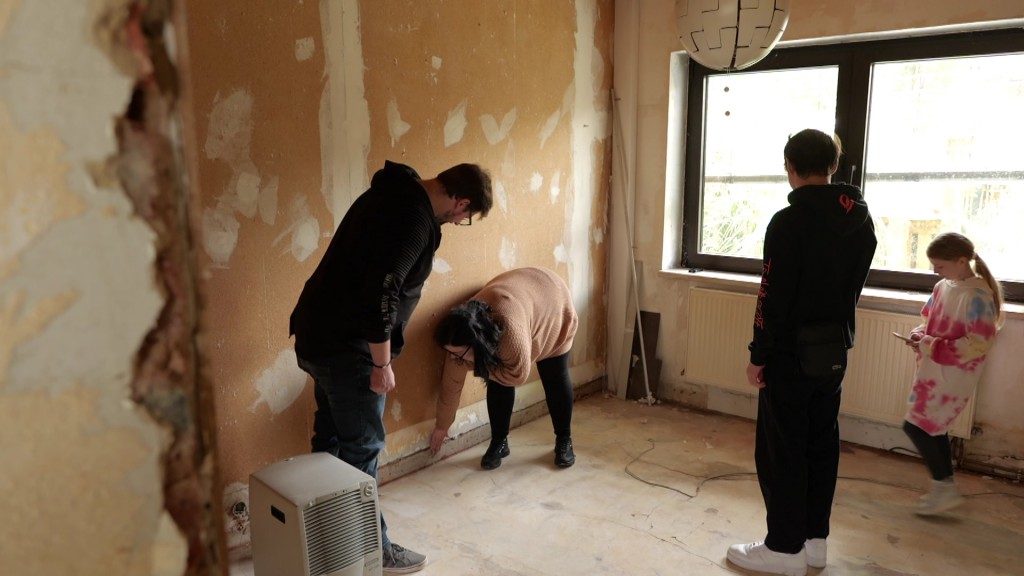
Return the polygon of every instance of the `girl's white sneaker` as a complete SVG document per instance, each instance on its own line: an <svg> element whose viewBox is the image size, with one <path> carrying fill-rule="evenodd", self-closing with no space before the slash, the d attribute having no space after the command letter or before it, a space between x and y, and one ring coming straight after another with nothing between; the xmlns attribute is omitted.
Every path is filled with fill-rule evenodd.
<svg viewBox="0 0 1024 576"><path fill-rule="evenodd" d="M826 566L827 548L826 539L822 538L808 539L805 543L805 552L807 565L816 568L822 568Z"/></svg>
<svg viewBox="0 0 1024 576"><path fill-rule="evenodd" d="M966 501L951 478L950 479L938 481L932 479L931 491L919 500L915 512L920 515L935 515L952 509L963 504Z"/></svg>

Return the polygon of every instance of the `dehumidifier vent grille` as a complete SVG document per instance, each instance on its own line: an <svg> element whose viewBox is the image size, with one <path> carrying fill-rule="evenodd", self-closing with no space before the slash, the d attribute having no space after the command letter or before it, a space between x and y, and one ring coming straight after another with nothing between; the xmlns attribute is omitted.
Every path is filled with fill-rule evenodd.
<svg viewBox="0 0 1024 576"><path fill-rule="evenodd" d="M363 501L359 491L352 491L314 505L303 513L310 575L315 576L327 574L347 566L368 554L374 553L377 549L377 526L379 516L373 499Z"/></svg>

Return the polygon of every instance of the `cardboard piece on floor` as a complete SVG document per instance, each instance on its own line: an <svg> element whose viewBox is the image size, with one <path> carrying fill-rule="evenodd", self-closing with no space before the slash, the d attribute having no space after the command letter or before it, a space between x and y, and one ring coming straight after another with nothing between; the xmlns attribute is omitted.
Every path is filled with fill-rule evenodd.
<svg viewBox="0 0 1024 576"><path fill-rule="evenodd" d="M660 375L661 361L656 357L660 320L660 313L641 311L640 316L648 375L647 380L652 396L656 396L657 387ZM644 399L648 396L644 381L644 365L640 358L640 329L635 326L636 322L634 320L634 333L626 398L631 400Z"/></svg>

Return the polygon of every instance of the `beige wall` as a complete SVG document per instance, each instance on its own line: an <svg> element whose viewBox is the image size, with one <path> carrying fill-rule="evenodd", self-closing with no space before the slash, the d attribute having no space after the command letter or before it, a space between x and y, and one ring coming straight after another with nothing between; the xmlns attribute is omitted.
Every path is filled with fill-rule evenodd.
<svg viewBox="0 0 1024 576"><path fill-rule="evenodd" d="M623 337L632 321L628 279L629 245L622 222L623 198L634 218L636 257L642 264L640 279L640 308L661 314L658 356L664 363L656 396L702 407L750 414L750 404L686 382L685 347L687 335L686 296L690 281L658 274L663 267L677 266L680 237L681 201L671 183L681 177L675 164L667 162L669 115L673 105L669 97L670 56L683 49L676 36L673 0L617 0L616 5L615 92L620 98L618 111L622 129L621 149L628 166L628 178L613 178L609 279L609 374L614 386L624 391L623 377L629 339ZM1024 3L1014 0L979 2L937 2L921 0L894 3L882 0L859 2L808 0L790 0L791 17L782 42L958 25L975 27L988 22L1024 18ZM983 431L967 444L973 458L1011 467L1019 467L1024 443L1024 429L1010 407L1024 404L1024 371L1012 352L1024 346L1024 321L1018 319L1008 322L989 360L976 405L976 423ZM919 305L904 305L900 310L916 314Z"/></svg>
<svg viewBox="0 0 1024 576"><path fill-rule="evenodd" d="M568 280L583 321L571 361L578 384L604 375L605 217L610 166L609 89L611 85L612 1L548 2L544 0L477 2L372 1L265 3L233 0L188 3L186 141L192 185L191 219L197 234L201 305L199 338L204 377L214 393L222 486L247 481L248 474L280 458L307 451L313 411L311 382L296 366L287 320L306 278L316 266L346 208L386 159L410 164L425 178L459 162L477 162L492 172L496 202L490 216L468 228L445 227L442 246L407 335L407 349L395 363L398 389L388 397L385 420L389 433L384 463L425 450L443 356L429 339L436 317L501 271L519 266L547 266ZM460 433L480 425L482 386L469 384L464 394Z"/></svg>

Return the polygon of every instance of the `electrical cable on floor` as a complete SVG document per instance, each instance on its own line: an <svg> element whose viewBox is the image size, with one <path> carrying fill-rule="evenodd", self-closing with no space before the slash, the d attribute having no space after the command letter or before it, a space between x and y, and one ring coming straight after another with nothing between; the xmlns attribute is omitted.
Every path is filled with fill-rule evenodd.
<svg viewBox="0 0 1024 576"><path fill-rule="evenodd" d="M665 467L651 462L646 463L659 466L664 469L700 480L696 487L696 491L692 495L679 489L659 483L646 480L630 470L630 466L640 460L643 456L656 448L656 442L652 439L647 440L651 443L651 447L643 451L625 465L624 472L630 477L647 485L672 491L692 499L698 497L701 487L707 482L718 480L756 479L756 472L745 472L727 473L703 477L683 471ZM904 484L882 481L871 478L839 475L837 479L842 480L855 481L918 492L925 492L921 488ZM1001 492L983 492L971 494L962 494L966 498L995 495L1024 499L1024 495ZM913 451L905 450L913 455ZM896 449L890 449L891 453Z"/></svg>

